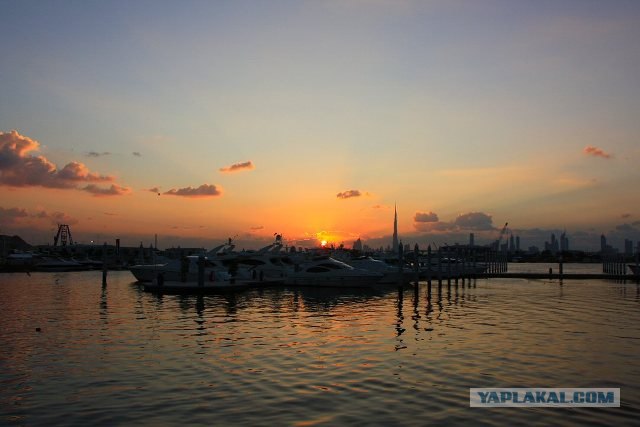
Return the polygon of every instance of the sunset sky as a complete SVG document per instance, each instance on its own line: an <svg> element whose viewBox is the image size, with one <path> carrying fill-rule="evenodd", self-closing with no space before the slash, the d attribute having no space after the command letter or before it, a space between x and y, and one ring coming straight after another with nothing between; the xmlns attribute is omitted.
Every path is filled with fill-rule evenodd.
<svg viewBox="0 0 640 427"><path fill-rule="evenodd" d="M640 1L430 1L390 0L284 1L0 1L0 234L19 234L32 244L52 243L57 222L70 224L75 240L84 243L121 238L124 245L150 244L157 232L160 246L210 246L235 235L241 247L260 247L281 232L290 244L310 246L322 240L350 245L359 237L375 246L390 244L394 203L398 206L399 232L404 243L464 243L471 231L480 243L495 239L506 221L525 247L543 244L551 232L567 230L572 248L597 249L602 232L619 248L625 237L640 241Z"/></svg>

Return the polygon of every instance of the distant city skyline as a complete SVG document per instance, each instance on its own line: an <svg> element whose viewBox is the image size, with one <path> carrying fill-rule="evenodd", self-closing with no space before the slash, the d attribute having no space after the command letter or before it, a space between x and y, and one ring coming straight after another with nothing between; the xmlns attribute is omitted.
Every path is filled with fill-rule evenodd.
<svg viewBox="0 0 640 427"><path fill-rule="evenodd" d="M459 1L381 1L166 2L162 1L32 2L2 1L3 24L0 28L0 73L4 90L0 102L0 234L18 234L34 245L52 242L57 223L69 224L80 242L122 241L129 245L152 242L157 233L160 246L211 246L232 237L250 249L266 245L277 232L295 246L313 246L325 241L350 246L359 237L364 244L387 247L392 241L394 205L398 207L397 234L404 244L466 243L471 232L479 245L494 241L506 222L523 247L538 246L566 230L572 249L598 250L602 233L620 251L640 240L640 198L634 196L640 182L640 72L640 2L614 1L511 2L504 0Z"/></svg>

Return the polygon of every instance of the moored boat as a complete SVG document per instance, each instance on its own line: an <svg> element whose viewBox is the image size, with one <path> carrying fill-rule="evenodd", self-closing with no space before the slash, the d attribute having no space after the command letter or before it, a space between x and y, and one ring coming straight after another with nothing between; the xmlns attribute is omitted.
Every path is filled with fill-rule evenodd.
<svg viewBox="0 0 640 427"><path fill-rule="evenodd" d="M343 262L339 261L327 256L322 256L315 258L309 262L296 267L294 271L287 274L283 281L287 285L323 287L368 287L377 285L384 274L353 267Z"/></svg>
<svg viewBox="0 0 640 427"><path fill-rule="evenodd" d="M236 279L224 271L216 270L205 271L204 279L201 283L197 280L165 280L163 272L161 273L149 283L144 283L144 291L160 293L211 293L229 291L235 291L247 288L252 285L251 281Z"/></svg>
<svg viewBox="0 0 640 427"><path fill-rule="evenodd" d="M139 282L150 282L157 278L158 274L162 273L166 281L181 281L183 269L186 271L186 281L197 281L198 277L198 262L200 257L196 255L185 256L186 261L179 259L160 264L143 264L131 266L129 270ZM228 270L228 267L224 266L222 262L218 260L209 258L205 258L205 269L210 270L214 269L219 270ZM249 273L244 269L237 268L234 277L245 279L249 277Z"/></svg>
<svg viewBox="0 0 640 427"><path fill-rule="evenodd" d="M57 257L50 257L46 256L41 258L34 266L34 270L38 271L49 272L64 272L86 270L87 268L81 264L75 261L67 260Z"/></svg>
<svg viewBox="0 0 640 427"><path fill-rule="evenodd" d="M404 267L393 266L381 260L366 256L361 256L363 257L354 258L345 262L355 268L366 270L382 274L383 276L379 279L378 283L392 283L407 282L416 279L416 272Z"/></svg>

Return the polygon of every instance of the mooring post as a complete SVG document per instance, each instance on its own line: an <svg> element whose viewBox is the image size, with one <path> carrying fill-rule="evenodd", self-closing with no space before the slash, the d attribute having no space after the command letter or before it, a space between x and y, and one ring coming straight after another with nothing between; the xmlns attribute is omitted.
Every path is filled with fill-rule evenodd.
<svg viewBox="0 0 640 427"><path fill-rule="evenodd" d="M561 281L562 281L563 271L563 258L562 251L559 255L559 276Z"/></svg>
<svg viewBox="0 0 640 427"><path fill-rule="evenodd" d="M107 281L107 273L108 269L107 264L107 246L106 241L103 245L103 251L102 255L103 260L102 281L102 285L106 287Z"/></svg>
<svg viewBox="0 0 640 427"><path fill-rule="evenodd" d="M440 285L442 281L442 249L440 246L438 249L438 281Z"/></svg>
<svg viewBox="0 0 640 427"><path fill-rule="evenodd" d="M204 286L205 266L205 259L203 255L201 254L198 259L198 284L199 288Z"/></svg>
<svg viewBox="0 0 640 427"><path fill-rule="evenodd" d="M401 243L399 243L398 248L398 285L400 288L403 284L403 279L402 275L403 271L404 258L403 247Z"/></svg>
<svg viewBox="0 0 640 427"><path fill-rule="evenodd" d="M419 247L417 243L416 243L414 247L414 262L415 278L416 286L418 285L419 281Z"/></svg>
<svg viewBox="0 0 640 427"><path fill-rule="evenodd" d="M427 279L430 284L432 277L432 262L431 264L432 258L432 252L431 247L432 246L428 245L427 252Z"/></svg>
<svg viewBox="0 0 640 427"><path fill-rule="evenodd" d="M180 271L181 275L181 282L185 282L187 281L190 264L190 262L186 255L182 255L181 260L181 267Z"/></svg>

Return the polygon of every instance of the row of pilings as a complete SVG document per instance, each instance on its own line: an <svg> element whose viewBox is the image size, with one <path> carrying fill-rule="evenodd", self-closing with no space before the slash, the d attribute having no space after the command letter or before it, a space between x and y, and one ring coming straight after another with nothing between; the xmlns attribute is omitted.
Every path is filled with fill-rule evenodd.
<svg viewBox="0 0 640 427"><path fill-rule="evenodd" d="M622 254L614 253L608 254L603 254L602 259L602 272L608 274L622 275L627 274L627 267L629 259ZM635 261L636 267L638 264L638 254L636 254Z"/></svg>
<svg viewBox="0 0 640 427"><path fill-rule="evenodd" d="M441 246L434 252L429 245L428 250L419 252L416 248L413 254L409 253L405 260L412 264L421 279L430 280L446 281L476 278L479 273L504 273L508 271L508 254L504 251L497 251L490 248L458 245L454 246Z"/></svg>

